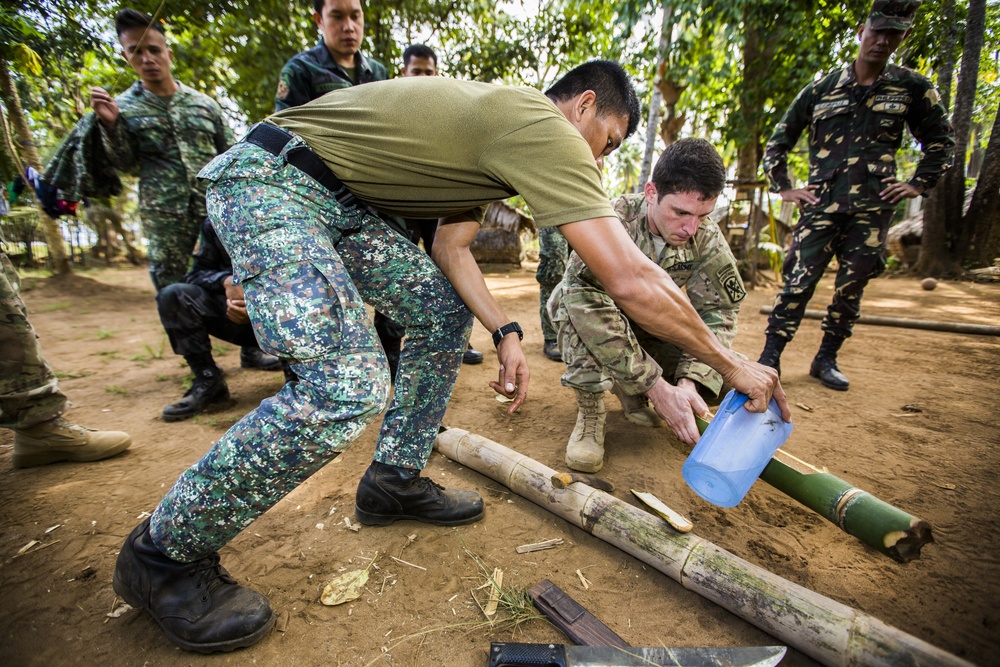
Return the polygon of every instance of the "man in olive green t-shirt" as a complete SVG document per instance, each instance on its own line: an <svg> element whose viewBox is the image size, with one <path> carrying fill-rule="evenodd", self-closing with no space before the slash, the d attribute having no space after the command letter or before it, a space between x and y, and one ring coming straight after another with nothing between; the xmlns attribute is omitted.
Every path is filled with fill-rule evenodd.
<svg viewBox="0 0 1000 667"><path fill-rule="evenodd" d="M260 515L349 446L386 405L390 385L386 361L364 306L365 301L406 326L408 334L392 399L384 415L374 458L356 490L356 515L363 524L384 525L401 518L454 526L482 518L484 500L473 492L445 489L418 474L427 461L458 372L474 314L493 335L501 370L492 388L511 399L511 413L525 400L529 375L517 324L510 321L490 293L469 248L487 203L521 193L540 226L557 226L623 310L648 332L671 342L720 371L728 382L751 396L750 409L763 411L773 393L789 413L775 370L739 359L712 335L676 285L634 245L621 226L600 184L600 164L637 127L639 102L624 71L615 63L594 60L573 70L546 92L439 78L403 78L350 88L274 115L201 172L209 186L209 211L215 228L232 256L235 278L244 286L247 309L262 348L289 360L298 377L232 427L199 462L185 472L149 518L133 531L118 555L114 590L132 605L148 610L173 642L186 649L207 652L248 646L265 636L275 621L266 597L224 575L216 552ZM389 228L373 211L398 217L441 218L431 258Z"/></svg>

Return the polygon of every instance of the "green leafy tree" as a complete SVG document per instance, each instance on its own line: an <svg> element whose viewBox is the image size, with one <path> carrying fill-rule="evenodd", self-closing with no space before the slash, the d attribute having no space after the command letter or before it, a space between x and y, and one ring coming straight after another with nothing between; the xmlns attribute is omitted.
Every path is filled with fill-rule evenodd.
<svg viewBox="0 0 1000 667"><path fill-rule="evenodd" d="M756 181L764 141L800 89L819 73L841 67L848 57L856 26L865 18L870 0L848 0L844 3L824 0L702 0L677 3L678 38L671 42L668 73L672 79L688 86L685 98L702 124L721 133L723 140L734 144L738 150L737 179L747 181Z"/></svg>
<svg viewBox="0 0 1000 667"><path fill-rule="evenodd" d="M33 133L24 110L12 71L19 71L38 76L43 71L42 60L32 46L37 43L42 34L37 23L38 8L29 3L14 7L0 7L0 100L3 104L2 131L5 149L20 174L27 165L41 172L42 164ZM63 274L70 272L70 265L57 223L44 212L38 204L39 216L46 239L53 268L56 273Z"/></svg>

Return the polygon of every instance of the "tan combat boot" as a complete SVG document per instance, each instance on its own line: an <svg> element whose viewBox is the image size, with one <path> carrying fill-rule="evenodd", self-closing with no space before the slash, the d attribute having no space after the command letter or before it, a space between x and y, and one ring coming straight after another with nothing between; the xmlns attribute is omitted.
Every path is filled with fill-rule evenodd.
<svg viewBox="0 0 1000 667"><path fill-rule="evenodd" d="M611 389L621 404L625 416L628 421L637 425L658 428L662 425L662 421L654 409L649 404L648 398L643 394L632 396L626 394L616 383Z"/></svg>
<svg viewBox="0 0 1000 667"><path fill-rule="evenodd" d="M606 411L603 399L603 392L595 393L575 389L578 405L578 414L576 424L567 445L565 462L571 469L591 473L599 471L603 467Z"/></svg>
<svg viewBox="0 0 1000 667"><path fill-rule="evenodd" d="M98 431L75 424L61 417L53 419L25 429L15 429L12 460L15 467L21 468L37 466L63 461L84 462L100 460L113 456L127 449L132 442L128 433L116 431Z"/></svg>

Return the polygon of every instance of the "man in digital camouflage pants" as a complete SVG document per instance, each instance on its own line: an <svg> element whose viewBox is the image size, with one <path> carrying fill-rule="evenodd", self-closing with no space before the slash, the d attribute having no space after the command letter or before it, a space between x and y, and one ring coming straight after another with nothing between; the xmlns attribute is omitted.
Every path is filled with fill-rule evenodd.
<svg viewBox="0 0 1000 667"><path fill-rule="evenodd" d="M262 348L290 361L298 377L232 427L201 460L184 473L146 521L134 529L119 552L113 587L129 604L149 612L171 640L187 650L210 652L247 646L267 635L275 620L266 597L234 581L219 564L218 549L353 442L387 405L390 383L386 360L365 307L366 302L406 325L410 342L403 349L395 390L384 415L373 461L357 487L356 515L363 524L382 525L402 519L457 526L483 517L483 498L470 491L445 489L419 474L428 459L458 372L474 314L493 335L500 367L493 389L513 399L511 412L526 399L529 373L520 342L521 331L493 298L469 249L488 203L521 193L539 225L559 226L582 258L598 265L597 272L645 327L698 356L751 396L750 409L762 411L773 394L789 413L775 371L740 359L719 344L669 280L643 269L619 283L612 268L639 253L620 228L600 183L599 161L616 149L638 124L639 105L628 77L616 63L595 60L572 70L547 92L435 77L409 77L352 87L272 116L201 172L211 184L208 209L215 228L232 258L235 278L244 288L248 312ZM431 258L390 228L380 215L441 219ZM413 116L430 120L417 127L404 122Z"/></svg>

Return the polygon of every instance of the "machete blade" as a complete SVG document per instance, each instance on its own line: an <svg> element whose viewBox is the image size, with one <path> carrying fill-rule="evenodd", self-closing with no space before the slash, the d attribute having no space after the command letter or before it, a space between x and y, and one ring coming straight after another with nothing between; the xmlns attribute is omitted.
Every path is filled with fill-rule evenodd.
<svg viewBox="0 0 1000 667"><path fill-rule="evenodd" d="M785 655L785 646L700 648L658 648L565 646L566 667L772 667L778 664Z"/></svg>

